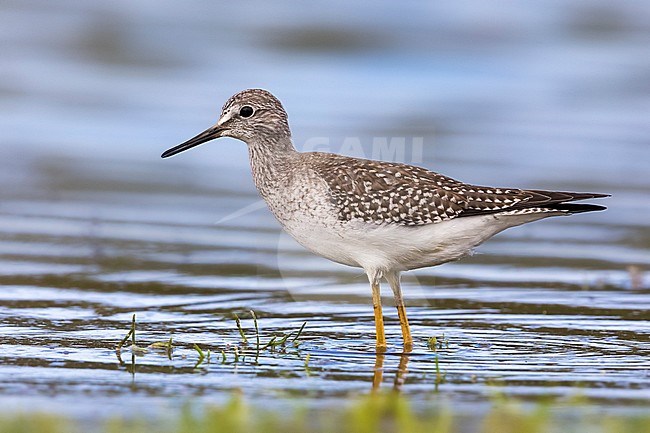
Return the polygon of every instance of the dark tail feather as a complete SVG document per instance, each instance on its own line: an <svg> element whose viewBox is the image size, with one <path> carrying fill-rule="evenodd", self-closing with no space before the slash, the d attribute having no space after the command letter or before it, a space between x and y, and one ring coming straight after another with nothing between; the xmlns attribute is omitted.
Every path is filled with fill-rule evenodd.
<svg viewBox="0 0 650 433"><path fill-rule="evenodd" d="M533 194L532 198L521 204L527 207L537 205L559 203L569 202L589 199L609 197L611 194L593 193L583 193L559 191L531 190L525 190L524 192Z"/></svg>
<svg viewBox="0 0 650 433"><path fill-rule="evenodd" d="M564 203L563 203L555 204L544 206L545 208L554 209L567 212L571 214L605 210L608 209L604 206L591 204Z"/></svg>
<svg viewBox="0 0 650 433"><path fill-rule="evenodd" d="M567 203L570 202L589 199L609 197L611 194L593 193L582 193L559 191L527 190L525 191L533 194L532 198L517 205L523 208L534 207L541 207L551 209L555 209L573 214L586 212L606 210L605 206L590 204Z"/></svg>
<svg viewBox="0 0 650 433"><path fill-rule="evenodd" d="M556 210L570 214L606 210L605 206L590 204L585 204L569 203L576 201L590 199L609 197L611 194L595 193L583 193L559 191L533 190L516 190L518 198L523 196L524 199L509 207L502 207L497 209L481 206L481 200L476 200L480 202L477 207L464 210L459 216L481 215L519 210L524 211L528 209L551 209Z"/></svg>

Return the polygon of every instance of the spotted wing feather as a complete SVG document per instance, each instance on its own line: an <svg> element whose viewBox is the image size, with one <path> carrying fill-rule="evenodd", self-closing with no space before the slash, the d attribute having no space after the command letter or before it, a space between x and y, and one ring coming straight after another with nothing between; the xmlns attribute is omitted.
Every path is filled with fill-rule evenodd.
<svg viewBox="0 0 650 433"><path fill-rule="evenodd" d="M332 154L314 153L310 155L311 165L330 187L331 200L339 209L339 219L346 221L357 220L378 224L390 223L408 226L416 226L435 223L459 217L508 211L513 212L541 208L547 209L568 201L607 196L602 194L587 194L487 187L469 185L417 166L345 157Z"/></svg>

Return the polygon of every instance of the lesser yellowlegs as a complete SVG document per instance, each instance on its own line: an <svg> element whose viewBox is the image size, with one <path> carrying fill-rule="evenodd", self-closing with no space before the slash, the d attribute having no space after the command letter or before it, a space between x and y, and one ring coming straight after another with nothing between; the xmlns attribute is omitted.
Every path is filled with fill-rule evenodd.
<svg viewBox="0 0 650 433"><path fill-rule="evenodd" d="M568 203L578 200L606 197L607 194L565 192L477 186L464 183L417 166L355 158L320 152L298 152L293 145L286 112L279 100L266 90L250 89L236 94L227 101L216 124L193 138L163 153L165 158L220 137L232 137L246 142L255 185L271 211L286 231L308 250L338 263L362 268L370 280L378 349L386 346L380 294L380 279L385 278L394 293L405 349L410 350L412 339L401 291L400 274L404 271L437 265L467 256L477 245L505 229L544 218L606 209L600 205Z"/></svg>

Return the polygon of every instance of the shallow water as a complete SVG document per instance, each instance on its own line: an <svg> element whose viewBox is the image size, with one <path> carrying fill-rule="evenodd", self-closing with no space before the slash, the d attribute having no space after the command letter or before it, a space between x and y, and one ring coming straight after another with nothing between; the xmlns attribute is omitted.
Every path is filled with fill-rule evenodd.
<svg viewBox="0 0 650 433"><path fill-rule="evenodd" d="M339 4L338 13L296 9L285 3L263 17L232 5L200 4L191 12L171 1L163 7L122 2L102 6L32 1L0 5L0 36L6 49L0 74L0 127L4 157L0 161L0 399L5 408L58 409L83 416L124 411L125 397L130 411L154 411L186 401L223 401L237 388L263 404L285 405L279 396L297 397L311 405L337 404L341 396L366 393L374 386L397 387L423 405L437 400L472 414L498 392L525 398L583 395L616 410L647 405L650 400L650 229L650 186L649 9L632 2L590 2L531 4L496 12L475 1L470 8L404 9L384 3L368 15L367 5ZM314 257L283 234L254 191L244 144L224 139L163 162L158 154L212 124L225 97L250 85L270 88L286 102L298 147L322 146L335 151L371 157L375 137L406 137L405 159L474 183L609 192L608 211L545 221L507 231L479 248L477 254L460 262L406 274L404 290L416 348L409 356L401 355L399 325L389 295L384 298L389 348L385 356L376 356L369 288L362 272ZM249 309L258 314L263 342L276 333L295 331L307 321L299 346L261 354L256 363L253 348L235 363L234 347L241 342L232 315L238 313L250 338L253 333ZM127 347L118 358L115 347L128 331L132 314L136 313L139 345L172 339L176 345L171 358L153 351L133 357ZM211 360L195 367L198 357L192 344L211 350ZM443 337L437 353L427 346L428 337ZM423 138L422 154L411 138ZM408 17L410 26L395 23Z"/></svg>

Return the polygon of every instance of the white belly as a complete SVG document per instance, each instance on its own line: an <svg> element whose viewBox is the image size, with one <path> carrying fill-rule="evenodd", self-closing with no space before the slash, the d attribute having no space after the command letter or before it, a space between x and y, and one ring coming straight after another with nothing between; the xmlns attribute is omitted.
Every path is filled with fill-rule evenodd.
<svg viewBox="0 0 650 433"><path fill-rule="evenodd" d="M358 222L339 222L335 225L305 224L293 225L289 222L284 227L294 239L310 251L336 262L369 270L390 271L403 271L432 266L459 259L467 255L477 246L499 232L507 228L553 215L539 215L509 216L492 214L459 218L438 223L412 227L395 225L377 225Z"/></svg>

